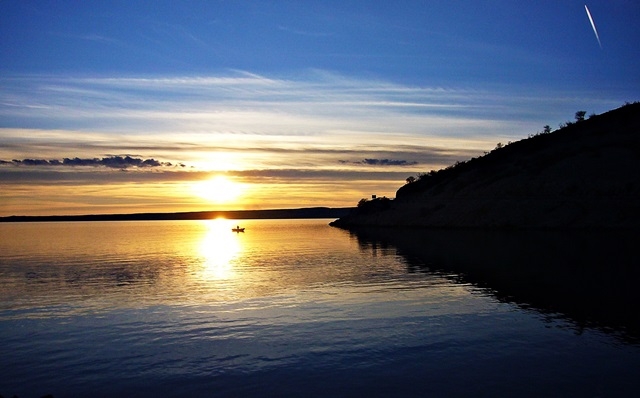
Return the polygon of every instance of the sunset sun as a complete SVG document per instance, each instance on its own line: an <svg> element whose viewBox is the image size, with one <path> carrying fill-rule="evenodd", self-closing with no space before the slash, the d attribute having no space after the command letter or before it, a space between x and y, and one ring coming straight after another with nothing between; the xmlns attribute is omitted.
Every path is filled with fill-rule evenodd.
<svg viewBox="0 0 640 398"><path fill-rule="evenodd" d="M232 203L238 199L242 194L244 190L243 185L224 176L219 175L207 180L196 183L193 187L193 189L197 195L209 201L220 204Z"/></svg>

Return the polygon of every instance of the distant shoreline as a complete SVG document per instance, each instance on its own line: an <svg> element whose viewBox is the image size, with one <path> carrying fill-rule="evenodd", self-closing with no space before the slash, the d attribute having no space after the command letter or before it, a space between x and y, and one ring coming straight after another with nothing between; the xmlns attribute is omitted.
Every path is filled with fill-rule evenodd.
<svg viewBox="0 0 640 398"><path fill-rule="evenodd" d="M285 209L251 210L209 211L162 213L103 214L73 215L29 216L12 216L0 217L0 223L5 222L57 222L80 221L145 221L168 220L203 220L219 218L236 219L292 219L315 218L338 218L343 217L350 213L353 208L343 208L314 207L310 208Z"/></svg>

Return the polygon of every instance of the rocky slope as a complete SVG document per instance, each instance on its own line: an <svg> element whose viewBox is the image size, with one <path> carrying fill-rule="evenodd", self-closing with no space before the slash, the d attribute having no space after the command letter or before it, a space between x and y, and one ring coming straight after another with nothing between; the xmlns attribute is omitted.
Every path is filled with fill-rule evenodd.
<svg viewBox="0 0 640 398"><path fill-rule="evenodd" d="M640 103L634 103L569 125L551 133L537 135L496 149L484 156L460 163L442 170L422 175L419 179L400 188L397 192L395 200L373 200L359 206L353 213L336 221L331 225L347 228L362 226L405 226L454 228L640 228Z"/></svg>

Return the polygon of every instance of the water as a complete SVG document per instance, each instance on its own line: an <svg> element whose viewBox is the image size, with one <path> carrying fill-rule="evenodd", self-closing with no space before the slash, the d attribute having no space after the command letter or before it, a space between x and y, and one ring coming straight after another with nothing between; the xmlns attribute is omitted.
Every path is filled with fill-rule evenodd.
<svg viewBox="0 0 640 398"><path fill-rule="evenodd" d="M623 237L615 237L616 246L594 245L584 235L558 245L557 237L510 234L497 235L439 231L403 234L381 230L355 234L326 226L329 220L200 221L0 224L0 395L36 398L51 393L55 398L73 396L417 396L630 396L639 393L640 347L638 343L636 276L637 255ZM237 223L246 228L246 233L231 233Z"/></svg>

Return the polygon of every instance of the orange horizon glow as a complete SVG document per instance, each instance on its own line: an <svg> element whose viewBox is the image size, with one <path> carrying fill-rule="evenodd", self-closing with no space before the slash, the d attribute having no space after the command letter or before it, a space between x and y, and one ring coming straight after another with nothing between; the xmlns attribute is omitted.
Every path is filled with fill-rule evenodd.
<svg viewBox="0 0 640 398"><path fill-rule="evenodd" d="M168 183L143 185L129 184L113 185L57 186L51 185L21 190L11 198L4 196L0 210L0 217L15 216L67 216L95 214L173 213L178 212L250 210L284 209L314 207L354 207L361 198L369 198L373 193L382 196L393 197L401 184L387 181L386 185L374 182L352 183L341 181L330 183L244 183L242 194L235 199L223 203L205 199L196 194L192 183ZM99 196L96 192L107 193L107 197Z"/></svg>

